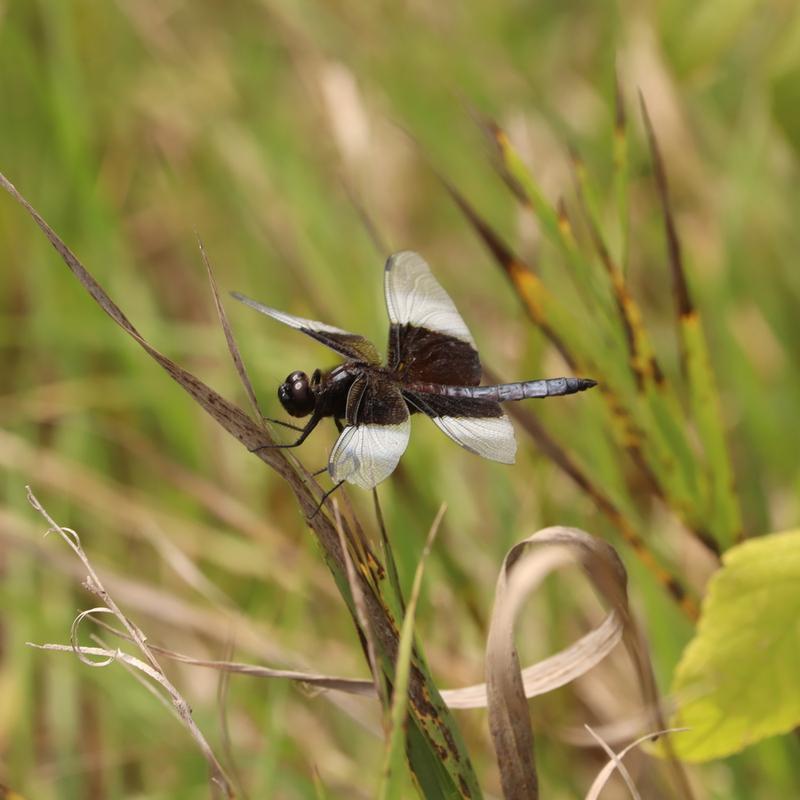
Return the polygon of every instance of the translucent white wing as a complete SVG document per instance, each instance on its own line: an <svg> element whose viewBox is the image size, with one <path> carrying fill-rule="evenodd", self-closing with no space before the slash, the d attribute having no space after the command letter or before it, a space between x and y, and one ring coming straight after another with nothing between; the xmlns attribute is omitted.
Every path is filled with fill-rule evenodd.
<svg viewBox="0 0 800 800"><path fill-rule="evenodd" d="M422 392L404 388L403 395L408 403L426 415L448 436L465 449L487 459L510 464L515 462L516 442L512 424L498 403L490 400L466 397L454 397Z"/></svg>
<svg viewBox="0 0 800 800"><path fill-rule="evenodd" d="M385 267L385 294L388 313L391 323L398 325L409 324L453 337L476 347L473 338L451 299L432 274L428 265L419 254L409 251L403 251L390 256Z"/></svg>
<svg viewBox="0 0 800 800"><path fill-rule="evenodd" d="M517 445L512 424L504 412L501 416L483 417L431 416L432 420L441 430L458 444L471 452L488 459L509 464L514 464Z"/></svg>
<svg viewBox="0 0 800 800"><path fill-rule="evenodd" d="M366 361L372 363L380 363L377 351L373 344L359 334L355 334L318 321L300 317L266 306L235 291L232 296L239 301L252 308L295 329L299 330L344 356L351 359Z"/></svg>
<svg viewBox="0 0 800 800"><path fill-rule="evenodd" d="M398 424L386 425L370 423L349 426L344 429L331 452L328 465L328 472L334 482L347 481L365 489L371 489L390 475L396 467L407 446L410 433L410 418L406 419Z"/></svg>

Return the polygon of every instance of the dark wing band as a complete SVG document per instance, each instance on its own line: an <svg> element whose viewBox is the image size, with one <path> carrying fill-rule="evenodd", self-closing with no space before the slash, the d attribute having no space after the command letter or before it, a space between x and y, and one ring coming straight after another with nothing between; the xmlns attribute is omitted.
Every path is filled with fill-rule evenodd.
<svg viewBox="0 0 800 800"><path fill-rule="evenodd" d="M385 269L385 291L387 308L391 324L388 349L388 366L396 372L401 382L433 382L451 385L478 385L481 377L481 369L478 353L473 338L451 299L432 274L426 262L416 253L405 251L389 257Z"/></svg>
<svg viewBox="0 0 800 800"><path fill-rule="evenodd" d="M349 359L376 364L381 363L375 346L362 336L316 321L295 316L266 306L235 291L232 296L239 301L264 314L304 333Z"/></svg>

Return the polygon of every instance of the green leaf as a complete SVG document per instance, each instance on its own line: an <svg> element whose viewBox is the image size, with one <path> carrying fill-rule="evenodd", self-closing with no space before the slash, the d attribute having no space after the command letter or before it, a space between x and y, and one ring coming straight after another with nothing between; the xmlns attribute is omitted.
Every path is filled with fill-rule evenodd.
<svg viewBox="0 0 800 800"><path fill-rule="evenodd" d="M762 537L732 548L725 554L722 567L711 580L696 635L685 650L674 677L672 692L681 704L672 724L691 729L672 740L677 755L689 761L704 761L732 754L766 737L790 731L800 723L800 537L799 530Z"/></svg>

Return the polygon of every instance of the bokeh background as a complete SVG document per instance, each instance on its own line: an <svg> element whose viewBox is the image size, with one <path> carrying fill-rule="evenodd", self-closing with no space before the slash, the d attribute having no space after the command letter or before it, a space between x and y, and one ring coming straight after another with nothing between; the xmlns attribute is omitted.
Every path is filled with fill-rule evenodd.
<svg viewBox="0 0 800 800"><path fill-rule="evenodd" d="M635 96L643 91L663 150L692 289L710 344L746 536L789 528L798 520L800 382L798 378L800 253L800 8L790 0L673 0L669 2L431 3L136 0L0 0L0 167L57 230L150 341L229 398L245 404L216 315L196 240L201 236L223 291L239 290L273 306L363 333L383 347L386 327L381 281L385 249L423 252L469 323L486 363L506 379L565 374L567 368L536 328L430 167L446 175L559 293L567 269L497 175L475 112L500 122L553 203L574 195L568 148L577 148L596 184L603 218L613 218L612 161L615 74L629 110L631 194L630 282L668 375L683 394L673 301L660 216ZM68 655L33 651L24 642L66 642L74 615L94 602L79 586L84 570L25 501L27 483L61 524L73 526L117 601L154 641L187 653L356 676L368 674L351 622L287 488L204 415L91 301L19 207L3 195L0 209L0 780L30 798L207 798L206 766L190 739L162 705L122 668L90 669ZM408 586L431 520L443 500L450 510L430 562L419 611L418 634L441 687L482 681L486 625L501 557L515 541L550 523L575 524L615 542L631 572L631 599L650 640L663 689L693 628L588 498L521 434L516 468L484 462L458 449L425 420L415 419L410 450L380 493L403 581ZM214 671L169 665L211 743L230 758L249 798L373 797L384 747L373 702L310 692L282 682L233 677L222 701ZM623 657L578 684L532 703L542 785L553 799L582 796L605 758L568 740L568 729L625 718L639 707ZM797 739L770 739L728 760L690 769L700 798L777 798L797 795ZM290 330L228 302L233 327L265 411L278 413L274 387L289 371L333 364L329 352ZM519 639L523 661L544 656L578 636L602 611L580 581L558 579L531 603ZM600 485L608 485L607 424L599 397L581 396L535 407L552 433ZM648 501L635 507L636 530L698 596L715 565L666 506ZM457 715L488 795L500 793L484 712ZM311 470L323 465L335 434L332 424L318 430L298 456ZM648 782L651 761L640 755L630 769ZM352 491L353 501L371 521L370 495ZM647 797L666 796L655 779Z"/></svg>

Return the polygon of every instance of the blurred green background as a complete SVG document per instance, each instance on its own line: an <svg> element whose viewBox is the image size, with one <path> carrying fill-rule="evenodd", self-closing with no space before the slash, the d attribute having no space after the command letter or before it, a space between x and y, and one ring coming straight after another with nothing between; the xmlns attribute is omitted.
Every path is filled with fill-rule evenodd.
<svg viewBox="0 0 800 800"><path fill-rule="evenodd" d="M708 335L747 537L792 527L798 519L800 356L800 226L800 9L792 0L619 3L404 3L159 0L0 0L0 168L42 213L152 343L244 408L246 401L225 347L195 237L202 237L222 291L238 290L278 308L363 333L384 346L383 252L374 246L360 206L389 248L421 251L464 315L488 364L507 380L564 374L568 369L526 317L516 297L429 168L435 164L571 305L564 265L496 174L474 110L502 124L551 202L574 196L567 148L578 148L596 184L602 218L613 219L612 164L615 71L630 114L630 280L665 370L685 397L663 233L635 96L643 91L664 153L692 291ZM73 526L116 600L155 642L208 659L226 657L351 676L368 674L349 618L287 488L204 415L89 299L18 205L0 196L0 780L30 798L207 798L206 766L186 733L151 695L119 666L92 670L67 655L31 651L24 642L66 642L76 611L96 603L80 586L84 570L25 502L26 483L61 524ZM663 690L693 627L639 564L592 502L522 434L515 468L484 462L458 449L428 422L415 418L410 450L380 493L404 584L408 585L431 520L442 500L449 505L445 528L432 554L419 611L418 634L441 687L482 681L486 623L502 556L515 541L547 524L575 524L616 543L631 573L631 601L646 630ZM375 703L331 694L309 694L292 685L234 676L220 705L216 672L168 665L214 748L231 755L247 797L267 798L373 797L383 748ZM566 730L630 717L640 706L621 655L577 684L531 703L546 797L582 797L605 758L566 741ZM738 756L689 771L699 799L796 797L800 773L796 738L765 741ZM229 302L228 313L266 414L279 413L274 387L289 371L332 365L331 353L296 333ZM523 661L544 656L580 635L601 612L581 583L557 580L530 604L519 640ZM535 406L550 431L611 495L617 481L600 397L581 396ZM716 564L662 503L635 505L636 530L698 596ZM488 796L500 793L484 712L459 712L458 720ZM332 425L319 429L298 455L311 470L323 466L335 433ZM648 757L635 756L630 770L648 785ZM371 521L371 497L353 489L351 499ZM575 303L575 325L590 324ZM604 797L628 796L616 783ZM656 780L647 797L666 796Z"/></svg>

